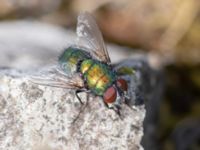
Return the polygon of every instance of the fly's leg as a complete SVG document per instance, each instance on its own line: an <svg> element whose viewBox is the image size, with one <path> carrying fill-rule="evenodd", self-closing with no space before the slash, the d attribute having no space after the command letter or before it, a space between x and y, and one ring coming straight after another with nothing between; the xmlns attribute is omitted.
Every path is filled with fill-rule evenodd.
<svg viewBox="0 0 200 150"><path fill-rule="evenodd" d="M103 102L104 106L109 109L110 108L106 102L104 100Z"/></svg>
<svg viewBox="0 0 200 150"><path fill-rule="evenodd" d="M103 101L104 104L106 108L114 110L116 113L116 115L117 113L121 120L121 115L120 111L121 107L120 106L116 104L113 106L109 107L109 105L105 102Z"/></svg>
<svg viewBox="0 0 200 150"><path fill-rule="evenodd" d="M130 97L121 92L121 94L119 91L120 99L121 101L119 102L123 102L127 107L128 105L128 109L129 107L132 111L133 109L131 106L130 101Z"/></svg>
<svg viewBox="0 0 200 150"><path fill-rule="evenodd" d="M84 104L78 94L83 92L87 92L86 91L85 89L79 89L75 91L75 94L77 98L82 105Z"/></svg>
<svg viewBox="0 0 200 150"><path fill-rule="evenodd" d="M75 119L73 120L72 124L73 124L77 121L80 116L80 114L84 111L88 104L89 96L89 92L88 94L89 91L82 89L83 90L78 90L76 91L76 95L80 103L82 104L79 112ZM85 105L82 105L85 103L83 103L78 95L78 93L82 93L80 92L86 92L87 96L85 97L87 97Z"/></svg>
<svg viewBox="0 0 200 150"><path fill-rule="evenodd" d="M114 107L110 107L110 109L112 109L117 113L121 120L121 115L120 111L121 107L119 105L115 104Z"/></svg>
<svg viewBox="0 0 200 150"><path fill-rule="evenodd" d="M125 104L129 106L130 104L130 97L128 96L124 96L124 100Z"/></svg>

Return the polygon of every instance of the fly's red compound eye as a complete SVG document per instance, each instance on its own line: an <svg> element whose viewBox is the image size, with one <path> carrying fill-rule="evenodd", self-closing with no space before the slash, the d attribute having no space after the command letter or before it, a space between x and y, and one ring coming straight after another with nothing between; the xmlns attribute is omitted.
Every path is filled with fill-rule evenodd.
<svg viewBox="0 0 200 150"><path fill-rule="evenodd" d="M128 90L128 86L126 80L120 78L120 79L117 80L117 86L124 91L127 91Z"/></svg>
<svg viewBox="0 0 200 150"><path fill-rule="evenodd" d="M112 86L108 88L105 92L103 96L104 101L107 103L113 103L116 99L117 94L116 89Z"/></svg>

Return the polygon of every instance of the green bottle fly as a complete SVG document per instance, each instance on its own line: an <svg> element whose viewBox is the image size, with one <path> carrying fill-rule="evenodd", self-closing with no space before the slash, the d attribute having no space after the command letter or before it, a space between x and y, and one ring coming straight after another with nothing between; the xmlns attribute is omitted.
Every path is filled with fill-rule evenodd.
<svg viewBox="0 0 200 150"><path fill-rule="evenodd" d="M71 89L75 89L78 100L82 103L81 99L78 95L78 93L83 92L90 92L97 96L101 96L105 105L109 108L110 104L115 109L119 115L119 110L121 102L125 102L128 98L127 94L128 86L126 80L120 77L117 70L115 70L111 64L110 58L108 52L104 43L102 35L94 19L89 13L85 12L78 16L78 22L76 31L78 38L78 43L77 45L66 48L59 58L59 70L57 70L57 73L46 80L46 84L44 81L40 84L56 87L66 88Z"/></svg>

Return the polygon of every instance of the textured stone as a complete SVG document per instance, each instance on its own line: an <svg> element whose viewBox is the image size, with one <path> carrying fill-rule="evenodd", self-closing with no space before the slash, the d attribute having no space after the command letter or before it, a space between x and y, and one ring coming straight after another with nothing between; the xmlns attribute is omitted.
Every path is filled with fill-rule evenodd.
<svg viewBox="0 0 200 150"><path fill-rule="evenodd" d="M85 105L81 105L75 97L73 90L68 90L42 86L31 83L28 79L29 75L17 71L13 71L9 70L2 70L0 77L0 149L31 150L49 150L84 149L82 150L91 149L100 149L109 150L114 149L125 150L129 149L132 150L143 149L140 144L143 133L143 120L145 116L145 112L144 105L129 107L122 103L121 120L119 117L114 111L106 108L103 104L101 98L90 95L87 103L85 94L82 95ZM74 119L79 116L74 124Z"/></svg>

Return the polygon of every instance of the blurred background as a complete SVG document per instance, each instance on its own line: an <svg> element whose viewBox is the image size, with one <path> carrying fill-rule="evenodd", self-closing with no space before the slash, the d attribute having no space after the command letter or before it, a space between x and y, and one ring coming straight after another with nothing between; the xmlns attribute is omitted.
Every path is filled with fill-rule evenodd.
<svg viewBox="0 0 200 150"><path fill-rule="evenodd" d="M106 42L128 47L153 55L158 56L156 60L160 67L163 68L165 77L165 85L164 96L161 100L161 104L159 108L151 108L154 109L159 109L158 126L155 135L155 139L157 146L151 149L172 150L200 150L200 1L196 0L108 0L55 0L0 0L0 35L0 39L5 39L7 33L13 32L11 28L7 28L8 24L4 24L9 22L9 25L15 24L15 21L22 20L33 20L38 22L52 25L62 27L71 31L75 31L77 15L82 11L86 10L92 13L97 20ZM4 48L9 45L11 48L14 41L7 39L7 45L0 40L0 52L5 52ZM51 44L51 41L42 40L47 44ZM19 48L15 53L20 53ZM27 23L26 27L31 25ZM12 56L8 55L11 60ZM51 38L52 42L55 39ZM44 26L43 31L46 30Z"/></svg>

